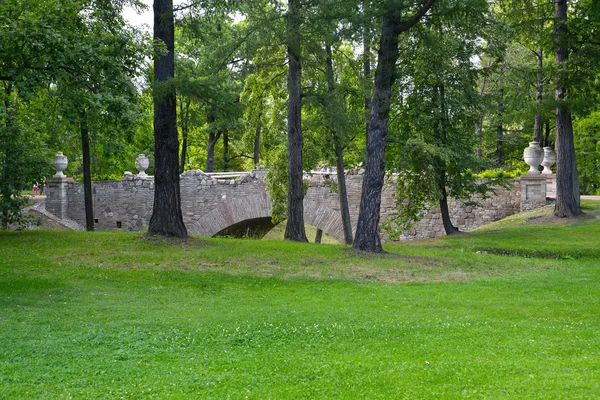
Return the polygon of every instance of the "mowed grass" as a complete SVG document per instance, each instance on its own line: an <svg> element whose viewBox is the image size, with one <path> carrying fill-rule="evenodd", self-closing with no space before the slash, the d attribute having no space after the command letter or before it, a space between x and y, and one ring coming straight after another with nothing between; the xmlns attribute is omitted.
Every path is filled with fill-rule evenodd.
<svg viewBox="0 0 600 400"><path fill-rule="evenodd" d="M600 398L600 219L600 202L586 202L586 218L558 223L542 212L542 218L522 218L485 231L436 240L407 243L387 247L388 254L372 256L356 254L344 246L246 240L194 238L186 241L149 239L138 233L49 231L0 232L0 399L170 398L175 399L322 399L557 398L581 399Z"/></svg>

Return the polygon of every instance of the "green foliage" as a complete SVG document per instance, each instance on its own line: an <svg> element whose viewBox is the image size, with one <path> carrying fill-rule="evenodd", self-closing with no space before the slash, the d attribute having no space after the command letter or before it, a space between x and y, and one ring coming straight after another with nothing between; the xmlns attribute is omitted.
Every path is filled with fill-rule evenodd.
<svg viewBox="0 0 600 400"><path fill-rule="evenodd" d="M574 121L573 127L578 170L579 177L581 185L581 192L584 194L597 194L600 188L600 111L596 111L583 118Z"/></svg>
<svg viewBox="0 0 600 400"><path fill-rule="evenodd" d="M5 107L0 106L0 229L6 229L11 225L21 226L28 222L27 218L22 214L22 209L28 200L20 195L22 190L31 188L35 182L40 182L43 175L47 175L49 168L47 157L47 149L40 134L27 128L15 112L18 105L17 97L8 91L5 84L4 96L0 96L1 104Z"/></svg>
<svg viewBox="0 0 600 400"><path fill-rule="evenodd" d="M284 147L280 147L272 156L268 161L267 167L269 168L265 178L266 185L271 199L271 214L273 223L277 224L288 218L287 217L287 189L288 185L287 170L287 149Z"/></svg>
<svg viewBox="0 0 600 400"><path fill-rule="evenodd" d="M523 175L527 173L527 170L509 170L509 171L499 168L501 169L490 169L482 171L474 175L475 177L485 179L489 179L506 178L511 179L518 178Z"/></svg>
<svg viewBox="0 0 600 400"><path fill-rule="evenodd" d="M447 190L447 196L455 199L470 201L474 194L485 196L491 190L492 182L477 182L471 171L480 170L485 164L475 156L476 139L475 135L481 98L475 87L480 70L472 62L473 57L481 57L486 51L480 40L488 15L488 3L477 0L467 2L444 1L437 4L435 18L420 27L418 32L404 43L405 51L412 56L403 59L398 67L403 78L398 82L396 90L399 98L392 111L396 117L390 123L390 141L387 164L398 172L397 199L397 216L388 220L386 227L392 234L397 235L421 219L427 208L438 206Z"/></svg>

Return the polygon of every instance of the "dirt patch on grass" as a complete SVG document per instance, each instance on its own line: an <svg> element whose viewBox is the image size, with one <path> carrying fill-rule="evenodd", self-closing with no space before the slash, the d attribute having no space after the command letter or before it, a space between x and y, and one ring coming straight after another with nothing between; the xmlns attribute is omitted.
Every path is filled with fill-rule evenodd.
<svg viewBox="0 0 600 400"><path fill-rule="evenodd" d="M207 241L200 238L194 237L189 236L184 238L176 237L168 237L157 235L144 234L139 237L139 240L141 240L151 244L154 246L175 246L180 248L184 251L188 251L193 249L209 247L211 244Z"/></svg>

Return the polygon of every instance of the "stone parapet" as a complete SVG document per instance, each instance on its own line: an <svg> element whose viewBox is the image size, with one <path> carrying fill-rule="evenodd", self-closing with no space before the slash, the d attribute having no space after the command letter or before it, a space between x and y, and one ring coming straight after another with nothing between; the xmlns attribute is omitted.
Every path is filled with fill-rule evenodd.
<svg viewBox="0 0 600 400"><path fill-rule="evenodd" d="M235 174L217 174L211 176L201 171L187 171L180 176L181 206L184 222L190 234L212 236L232 226L248 220L258 221L271 218L271 202L264 180L266 170L261 169L241 174L238 179L222 179ZM142 176L126 173L121 181L92 182L95 227L99 230L142 230L147 229L152 212L154 197L154 181L152 176ZM473 198L482 205L476 207L450 198L449 204L452 223L462 231L467 231L516 213L524 206L528 209L545 205L546 182L547 176L525 176L521 181L513 180L507 188L498 187L488 199ZM339 199L335 189L338 177L333 173L329 179L319 176L312 180L304 201L304 216L306 223L315 226L342 242L344 238ZM69 178L50 179L47 206L48 211L62 219L68 218L81 224L85 224L84 185ZM445 235L438 206L425 211L424 218L411 229L402 233L400 240L437 237ZM363 174L347 174L346 179L351 223L355 234L361 198ZM396 215L396 193L392 176L383 188L381 203L381 223ZM382 241L388 241L387 237L382 233Z"/></svg>

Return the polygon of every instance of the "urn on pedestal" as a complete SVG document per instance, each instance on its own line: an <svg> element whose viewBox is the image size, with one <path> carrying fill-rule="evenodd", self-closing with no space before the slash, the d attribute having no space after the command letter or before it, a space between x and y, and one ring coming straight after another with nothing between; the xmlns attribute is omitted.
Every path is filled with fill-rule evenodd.
<svg viewBox="0 0 600 400"><path fill-rule="evenodd" d="M147 175L145 172L149 166L149 159L143 154L139 154L137 158L136 159L136 167L139 171L138 176L141 177L146 177Z"/></svg>
<svg viewBox="0 0 600 400"><path fill-rule="evenodd" d="M543 149L544 153L544 157L542 162L541 164L544 168L542 172L542 174L552 174L552 172L551 167L555 164L556 160L556 156L551 147L544 147Z"/></svg>
<svg viewBox="0 0 600 400"><path fill-rule="evenodd" d="M526 164L530 166L528 173L533 175L536 174L540 174L538 167L544 159L544 152L540 147L538 142L534 141L529 143L529 147L525 148L524 153L524 159Z"/></svg>
<svg viewBox="0 0 600 400"><path fill-rule="evenodd" d="M53 160L53 163L55 167L56 171L55 175L52 177L57 178L64 178L67 176L62 172L67 168L68 164L68 160L66 156L61 152L57 152L56 155Z"/></svg>

